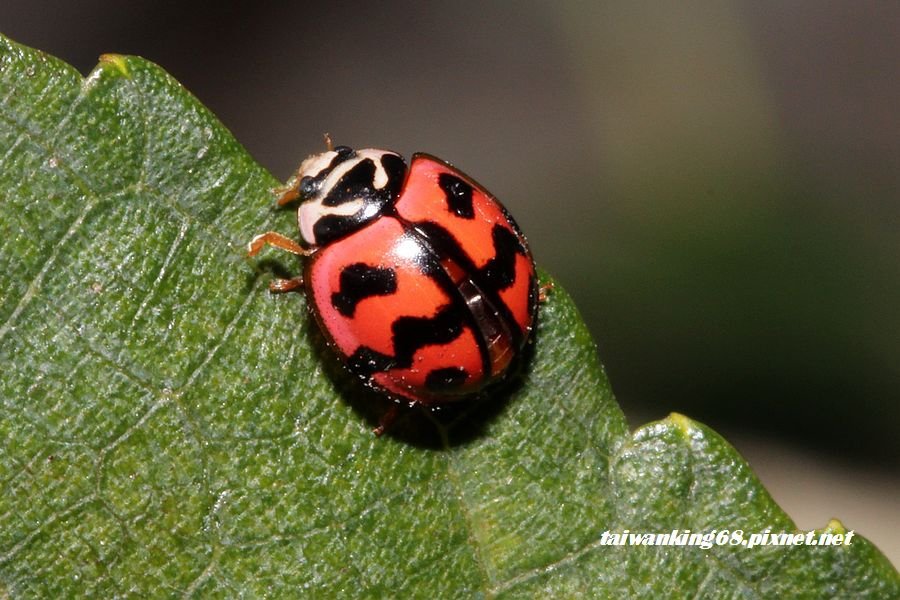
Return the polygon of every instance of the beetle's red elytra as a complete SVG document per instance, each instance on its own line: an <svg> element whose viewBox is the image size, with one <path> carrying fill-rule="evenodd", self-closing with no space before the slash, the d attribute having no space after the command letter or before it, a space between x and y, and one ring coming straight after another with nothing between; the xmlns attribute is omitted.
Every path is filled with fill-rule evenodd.
<svg viewBox="0 0 900 600"><path fill-rule="evenodd" d="M269 287L278 293L304 288L312 311L327 340L349 370L370 387L412 405L433 406L469 397L505 377L529 340L535 321L539 294L534 262L524 237L506 209L480 184L444 161L427 154L415 153L408 166L398 153L377 149L354 150L342 145L305 159L289 187L282 190L279 205L299 200L298 216L301 244L274 231L258 235L248 244L251 257L267 245L307 257L302 277L274 280ZM384 431L385 421L375 432Z"/></svg>

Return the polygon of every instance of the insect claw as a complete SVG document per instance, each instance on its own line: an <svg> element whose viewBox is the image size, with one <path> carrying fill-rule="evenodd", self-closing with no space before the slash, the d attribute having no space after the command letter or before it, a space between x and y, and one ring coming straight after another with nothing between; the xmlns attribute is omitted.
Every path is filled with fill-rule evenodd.
<svg viewBox="0 0 900 600"><path fill-rule="evenodd" d="M381 436L392 427L399 413L400 408L400 404L393 404L382 416L379 422L379 425L373 429L373 434L377 437Z"/></svg>
<svg viewBox="0 0 900 600"><path fill-rule="evenodd" d="M299 186L288 185L283 187L275 188L272 192L277 196L276 203L279 206L283 206L297 200L299 197Z"/></svg>
<svg viewBox="0 0 900 600"><path fill-rule="evenodd" d="M304 283L303 278L298 276L290 279L275 279L269 282L269 288L271 293L284 293L297 290L303 287Z"/></svg>

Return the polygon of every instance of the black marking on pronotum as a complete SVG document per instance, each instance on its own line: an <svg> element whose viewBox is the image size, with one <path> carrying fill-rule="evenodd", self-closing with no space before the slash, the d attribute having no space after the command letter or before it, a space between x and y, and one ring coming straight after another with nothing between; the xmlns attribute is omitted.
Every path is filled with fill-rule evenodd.
<svg viewBox="0 0 900 600"><path fill-rule="evenodd" d="M331 301L334 308L342 315L349 318L353 317L358 303L368 297L389 295L395 293L397 289L396 274L393 269L371 266L364 263L355 263L342 268L339 278L339 291L332 294Z"/></svg>
<svg viewBox="0 0 900 600"><path fill-rule="evenodd" d="M324 245L351 233L371 219L364 219L362 211L359 211L353 215L348 216L332 215L324 215L317 219L313 226L313 232L318 245Z"/></svg>
<svg viewBox="0 0 900 600"><path fill-rule="evenodd" d="M380 160L387 176L387 183L381 188L376 188L374 182L377 167L372 159L364 159L348 170L326 194L322 201L323 206L336 206L362 199L362 206L351 215L324 214L313 225L313 232L319 246L334 241L360 228L371 221L390 212L404 181L407 168L402 158L393 154L384 154Z"/></svg>
<svg viewBox="0 0 900 600"><path fill-rule="evenodd" d="M374 185L374 178L376 171L376 165L372 159L366 158L358 162L344 173L340 178L327 192L322 201L322 205L333 207L362 198L367 199L377 191Z"/></svg>
<svg viewBox="0 0 900 600"><path fill-rule="evenodd" d="M393 200L398 196L406 177L407 167L403 158L395 154L386 154L381 157L381 163L388 178L388 182L384 188L386 193Z"/></svg>
<svg viewBox="0 0 900 600"><path fill-rule="evenodd" d="M372 158L363 159L349 169L340 178L328 191L322 202L323 206L339 206L345 203L361 199L368 203L374 201L382 205L386 204L395 199L399 192L404 180L406 172L406 165L402 158L393 154L385 154L379 158L380 165L384 170L387 181L382 187L376 187L375 180L378 166Z"/></svg>
<svg viewBox="0 0 900 600"><path fill-rule="evenodd" d="M299 186L299 192L301 200L309 199L315 195L320 189L322 184L327 177L334 169L338 165L353 157L355 153L353 150L345 146L340 146L335 149L336 154L332 159L328 166L324 168L314 176L308 175L301 178Z"/></svg>
<svg viewBox="0 0 900 600"><path fill-rule="evenodd" d="M460 217L467 219L473 219L475 215L473 204L473 190L472 186L457 176L450 173L440 173L438 180L438 184L444 193L447 201L449 210Z"/></svg>
<svg viewBox="0 0 900 600"><path fill-rule="evenodd" d="M463 367L447 367L433 370L427 375L425 384L428 389L437 392L448 392L457 389L463 385L468 377L468 373Z"/></svg>

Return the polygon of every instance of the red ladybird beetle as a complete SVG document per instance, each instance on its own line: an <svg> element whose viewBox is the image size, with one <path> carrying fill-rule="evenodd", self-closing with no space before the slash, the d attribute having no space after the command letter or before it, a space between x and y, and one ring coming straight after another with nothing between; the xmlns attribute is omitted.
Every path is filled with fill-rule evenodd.
<svg viewBox="0 0 900 600"><path fill-rule="evenodd" d="M339 354L347 368L370 387L410 404L431 407L470 396L505 377L528 341L535 322L538 299L536 270L527 242L508 212L485 188L451 165L428 154L416 153L408 166L398 153L377 149L354 150L342 145L306 159L277 202L280 206L299 199L298 221L302 245L274 231L258 235L248 244L251 257L267 244L308 258L301 278L274 280L269 287L278 293L305 287L309 305L329 344ZM379 435L396 411L391 410L376 430Z"/></svg>

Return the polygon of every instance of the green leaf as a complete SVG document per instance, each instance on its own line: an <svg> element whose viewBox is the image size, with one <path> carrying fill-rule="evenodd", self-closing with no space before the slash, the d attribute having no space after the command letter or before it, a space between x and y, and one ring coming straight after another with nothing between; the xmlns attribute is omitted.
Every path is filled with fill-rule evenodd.
<svg viewBox="0 0 900 600"><path fill-rule="evenodd" d="M599 597L677 595L704 597L899 597L900 576L878 551L858 534L848 546L689 547L604 546L603 531L796 531L733 448L708 429L678 415L629 433L596 356L594 346L569 297L558 285L543 305L532 358L519 379L482 402L430 415L412 410L391 434L377 439L370 431L385 404L342 373L307 315L302 294L270 296L265 285L273 273L296 273L300 264L274 252L257 261L244 258L244 242L271 228L288 233L295 227L291 211L274 209L270 189L278 183L255 163L212 115L158 67L136 58L106 55L87 79L56 59L2 39L0 46L0 435L0 597L148 595L442 597Z"/></svg>

